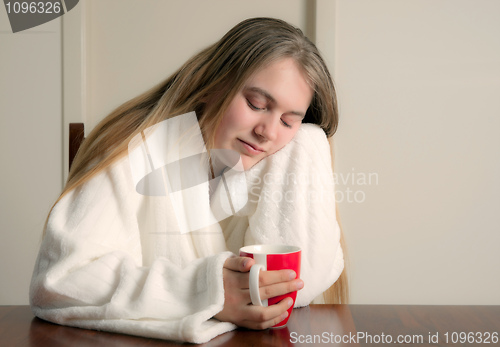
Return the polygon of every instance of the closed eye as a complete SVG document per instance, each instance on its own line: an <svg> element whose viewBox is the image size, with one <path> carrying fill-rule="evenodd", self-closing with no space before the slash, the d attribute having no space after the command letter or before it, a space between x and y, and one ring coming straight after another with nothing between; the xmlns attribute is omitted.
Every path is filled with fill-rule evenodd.
<svg viewBox="0 0 500 347"><path fill-rule="evenodd" d="M247 98L247 103L249 107L253 110L258 111L262 111L266 109L267 108L260 108L251 103Z"/></svg>
<svg viewBox="0 0 500 347"><path fill-rule="evenodd" d="M285 120L281 119L282 124L286 127L288 128L292 128L292 126L284 121Z"/></svg>
<svg viewBox="0 0 500 347"><path fill-rule="evenodd" d="M264 111L267 109L265 108L260 108L251 103L247 98L246 100L248 105L252 110L257 111ZM282 119L280 119L281 123L286 127L288 128L292 128L292 125L289 124Z"/></svg>

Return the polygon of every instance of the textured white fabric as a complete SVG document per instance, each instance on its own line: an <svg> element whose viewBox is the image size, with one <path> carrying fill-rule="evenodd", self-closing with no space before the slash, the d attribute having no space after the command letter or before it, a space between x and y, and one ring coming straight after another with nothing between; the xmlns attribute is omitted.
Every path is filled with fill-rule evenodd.
<svg viewBox="0 0 500 347"><path fill-rule="evenodd" d="M302 124L301 128L290 143L278 152L260 162L247 172L247 181L249 188L249 204L225 225L224 232L228 249L236 254L242 245L263 244L285 244L298 246L302 248L301 277L306 285L298 292L295 307L308 305L320 294L330 287L339 278L344 266L343 255L340 243L340 229L336 219L334 178L331 165L330 146L324 132L318 126L310 124Z"/></svg>
<svg viewBox="0 0 500 347"><path fill-rule="evenodd" d="M30 291L31 310L39 317L60 324L156 338L202 343L236 327L232 324L211 318L222 310L224 302L222 271L225 260L242 246L259 243L280 243L298 245L303 249L301 275L306 287L298 293L296 306L305 306L335 282L343 268L342 251L339 244L339 230L335 215L334 189L328 142L322 130L316 126L304 124L291 143L247 172L251 201L238 215L223 221L224 233L219 224L187 234L181 234L170 202L167 197L142 196L135 191L127 157L59 200L51 213L34 271Z"/></svg>

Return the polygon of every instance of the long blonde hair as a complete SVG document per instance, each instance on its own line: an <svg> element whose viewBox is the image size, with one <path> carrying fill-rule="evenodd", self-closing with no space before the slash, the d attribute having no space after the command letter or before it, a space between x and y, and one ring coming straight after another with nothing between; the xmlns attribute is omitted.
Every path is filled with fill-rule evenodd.
<svg viewBox="0 0 500 347"><path fill-rule="evenodd" d="M129 141L137 134L151 126L169 118L195 110L208 149L213 147L215 131L231 101L241 89L248 78L258 70L274 61L288 57L293 58L305 73L314 89L313 99L303 122L318 124L330 138L335 132L338 124L338 115L335 89L329 72L315 45L298 29L281 20L270 18L252 18L239 23L218 41L195 55L173 74L161 83L117 108L97 125L83 142L74 160L65 186L57 202L70 191L80 186L127 154ZM344 303L348 297L342 294L335 294L331 300ZM343 283L336 285L347 288Z"/></svg>

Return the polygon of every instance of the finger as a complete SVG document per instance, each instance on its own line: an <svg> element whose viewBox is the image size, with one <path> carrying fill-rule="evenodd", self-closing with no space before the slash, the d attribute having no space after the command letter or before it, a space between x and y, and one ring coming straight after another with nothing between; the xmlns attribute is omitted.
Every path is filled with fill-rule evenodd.
<svg viewBox="0 0 500 347"><path fill-rule="evenodd" d="M296 278L296 273L292 270L282 270L276 271L260 271L259 278L259 287L263 287L269 285L285 282L288 282ZM238 278L239 287L243 289L249 289L249 276L248 272L239 272L240 276Z"/></svg>
<svg viewBox="0 0 500 347"><path fill-rule="evenodd" d="M286 298L276 304L268 307L263 307L250 305L248 315L245 324L249 327L253 329L265 329L273 326L279 323L285 319L288 315L287 311L293 304L293 300L290 298Z"/></svg>
<svg viewBox="0 0 500 347"><path fill-rule="evenodd" d="M252 258L244 257L230 257L225 261L224 266L226 268L233 271L245 272L249 271L251 267L255 262Z"/></svg>
<svg viewBox="0 0 500 347"><path fill-rule="evenodd" d="M286 282L294 280L297 276L295 271L291 270L279 270L275 271L261 271L259 277L259 282L260 286L265 286L282 282Z"/></svg>
<svg viewBox="0 0 500 347"><path fill-rule="evenodd" d="M303 281L299 279L291 281L278 283L266 286L260 287L259 292L260 292L261 300L264 300L281 295L287 294L298 290L302 289L304 285Z"/></svg>

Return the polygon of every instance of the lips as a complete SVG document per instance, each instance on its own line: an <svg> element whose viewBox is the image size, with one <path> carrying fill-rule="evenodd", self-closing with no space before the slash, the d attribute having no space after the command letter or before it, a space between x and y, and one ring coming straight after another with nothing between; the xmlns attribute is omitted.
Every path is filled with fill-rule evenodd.
<svg viewBox="0 0 500 347"><path fill-rule="evenodd" d="M243 146L250 154L254 154L255 155L264 152L264 149L261 148L256 145L253 144L242 140L240 139L238 139Z"/></svg>

